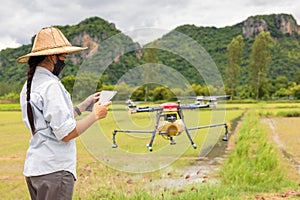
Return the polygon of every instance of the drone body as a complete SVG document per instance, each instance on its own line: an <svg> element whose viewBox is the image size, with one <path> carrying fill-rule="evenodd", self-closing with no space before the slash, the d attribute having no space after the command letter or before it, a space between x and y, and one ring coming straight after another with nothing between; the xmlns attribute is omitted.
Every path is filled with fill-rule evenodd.
<svg viewBox="0 0 300 200"><path fill-rule="evenodd" d="M195 104L202 105L207 104L205 103L209 103L210 107L215 107L213 108L217 107L218 101L217 103L218 99L225 99L230 97L230 95L223 95L221 96L204 96L188 97L184 97L186 98L190 98L195 99Z"/></svg>
<svg viewBox="0 0 300 200"><path fill-rule="evenodd" d="M156 119L155 124L153 130L113 130L113 143L112 147L117 148L118 146L116 142L116 135L118 132L129 133L148 133L153 134L148 145L147 143L147 148L152 152L152 145L156 134L160 135L164 138L170 141L170 145L175 145L174 137L179 135L185 131L190 142L192 146L196 149L197 147L190 135L189 131L194 130L219 126L225 126L225 133L223 138L223 142L228 140L228 128L226 123L212 124L204 126L200 126L188 128L186 125L184 118L183 110L188 109L196 109L207 108L211 105L207 104L200 105L198 104L183 104L171 102L164 103L156 107L151 107L147 106L143 107L132 106L133 102L129 102L131 103L127 105L131 114L143 112L156 112Z"/></svg>

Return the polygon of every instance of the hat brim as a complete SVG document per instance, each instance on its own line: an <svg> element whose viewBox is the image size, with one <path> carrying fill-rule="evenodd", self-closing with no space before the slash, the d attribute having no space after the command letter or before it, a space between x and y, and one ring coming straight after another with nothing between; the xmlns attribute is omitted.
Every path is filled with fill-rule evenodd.
<svg viewBox="0 0 300 200"><path fill-rule="evenodd" d="M87 49L89 47L84 47L68 46L64 46L66 47L61 47L49 49L39 51L35 52L32 52L23 56L19 57L17 60L18 63L27 63L30 57L35 56L43 56L60 54L67 53L74 53L82 51Z"/></svg>

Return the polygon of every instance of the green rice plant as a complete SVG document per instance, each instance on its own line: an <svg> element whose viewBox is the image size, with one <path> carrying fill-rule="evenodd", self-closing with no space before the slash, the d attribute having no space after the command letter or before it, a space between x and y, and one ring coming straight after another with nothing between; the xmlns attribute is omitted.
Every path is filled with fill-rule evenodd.
<svg viewBox="0 0 300 200"><path fill-rule="evenodd" d="M228 185L235 185L250 191L261 192L265 192L280 189L290 183L285 180L284 174L278 160L276 152L272 145L268 141L265 131L259 123L259 117L257 112L251 111L245 117L237 139L235 148L225 163L221 168L219 173L223 184Z"/></svg>
<svg viewBox="0 0 300 200"><path fill-rule="evenodd" d="M300 110L293 110L291 111L281 111L276 114L276 116L283 117L300 117Z"/></svg>
<svg viewBox="0 0 300 200"><path fill-rule="evenodd" d="M19 111L21 110L20 105L21 104L6 104L0 103L0 111Z"/></svg>
<svg viewBox="0 0 300 200"><path fill-rule="evenodd" d="M300 115L300 109L296 107L297 108L290 108L283 107L279 108L269 108L259 109L258 112L259 116L262 117L299 117Z"/></svg>
<svg viewBox="0 0 300 200"><path fill-rule="evenodd" d="M163 174L167 174L170 170L168 169L146 174L131 174L114 170L95 159L88 151L80 138L77 139L78 165L77 171L78 179L76 182L74 192L74 199L146 199L228 199L232 200L237 199L253 199L258 192L268 192L283 189L286 187L298 188L285 179L285 172L281 167L274 148L267 140L265 130L260 126L259 119L259 113L269 106L270 113L287 112L294 110L296 108L280 108L268 104L264 104L261 109L256 109L243 117L242 126L238 134L236 141L236 146L222 167L219 174L220 182L211 182L193 184L182 188L172 188L166 191L157 191L149 186L154 180L161 179ZM22 173L25 154L31 134L25 127L22 121L22 117L20 112L0 112L0 113L0 133L1 137L0 148L1 155L0 164L0 175L2 179L0 186L1 198L6 199L29 199L29 196ZM139 138L130 138L133 136L120 134L120 149L123 145L134 152L142 152L149 153L144 144L148 142L149 137L143 141ZM127 121L131 120L139 126L147 125L152 128L151 117L147 115L130 119L126 116L126 112L122 111L123 105L117 106L116 104L118 120L126 125ZM199 154L199 149L196 150L192 148L186 151L183 158L171 164L171 169L180 169L187 165L194 165L198 163L187 157L196 158ZM100 124L110 143L112 130L119 125L115 123L114 115L110 112L107 118L99 121ZM209 111L204 111L196 112L192 111L186 115L188 123L192 123L192 120L199 114L201 124L210 123L210 116ZM245 110L251 109L252 105L249 107L241 105L240 109L234 109L227 111L226 116L226 122L230 122ZM200 146L206 133L194 133L196 145ZM166 142L161 137L157 137L155 145L157 149ZM175 174L175 170L171 172L177 177L182 173ZM239 108L240 106L236 104L231 107ZM185 140L186 136L184 134L180 136ZM133 183L128 183L129 179Z"/></svg>

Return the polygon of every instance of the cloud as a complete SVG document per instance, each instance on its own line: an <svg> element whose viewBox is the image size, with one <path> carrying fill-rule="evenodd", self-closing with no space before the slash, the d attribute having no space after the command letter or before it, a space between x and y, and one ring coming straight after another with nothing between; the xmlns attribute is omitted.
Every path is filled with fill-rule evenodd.
<svg viewBox="0 0 300 200"><path fill-rule="evenodd" d="M0 8L0 48L10 47L14 47L19 44L29 44L31 36L40 30L43 26L58 25L70 25L77 24L81 21L89 17L98 16L116 25L121 31L126 32L149 27L169 31L180 25L187 24L193 24L197 26L209 26L222 27L238 23L253 15L262 14L283 13L292 14L299 22L300 18L300 3L290 0L270 0L266 1L262 0L229 0L215 1L193 0L172 0L174 1L163 0L154 2L151 0L116 0L112 1L106 0L63 0L40 1L38 0L11 0L3 3Z"/></svg>

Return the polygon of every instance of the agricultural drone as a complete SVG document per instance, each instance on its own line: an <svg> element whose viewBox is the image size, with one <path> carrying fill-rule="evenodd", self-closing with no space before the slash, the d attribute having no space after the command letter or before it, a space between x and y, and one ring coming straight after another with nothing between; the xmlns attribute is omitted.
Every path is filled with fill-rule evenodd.
<svg viewBox="0 0 300 200"><path fill-rule="evenodd" d="M214 108L216 107L218 102L217 103L218 99L225 99L230 97L230 95L224 95L220 96L185 96L180 98L195 99L195 104L200 105L204 105L208 103L211 106L209 107L214 107Z"/></svg>
<svg viewBox="0 0 300 200"><path fill-rule="evenodd" d="M224 141L228 141L228 127L226 123L211 124L203 126L187 127L184 119L184 115L183 110L194 109L201 109L210 107L210 103L204 104L199 104L195 103L191 104L180 104L180 100L178 103L171 102L163 103L158 106L154 107L147 106L139 107L132 101L128 100L126 104L131 114L146 112L156 112L156 118L154 128L151 130L119 130L115 129L113 132L112 142L113 141L112 147L117 148L118 146L116 142L116 136L118 132L129 133L148 133L152 134L149 144L147 144L147 148L152 152L152 145L156 134L160 135L164 138L170 141L170 145L175 145L174 137L180 135L184 131L185 131L190 142L194 149L198 148L197 147L192 138L189 131L200 129L215 127L220 126L224 126L225 130L224 135L222 139Z"/></svg>

